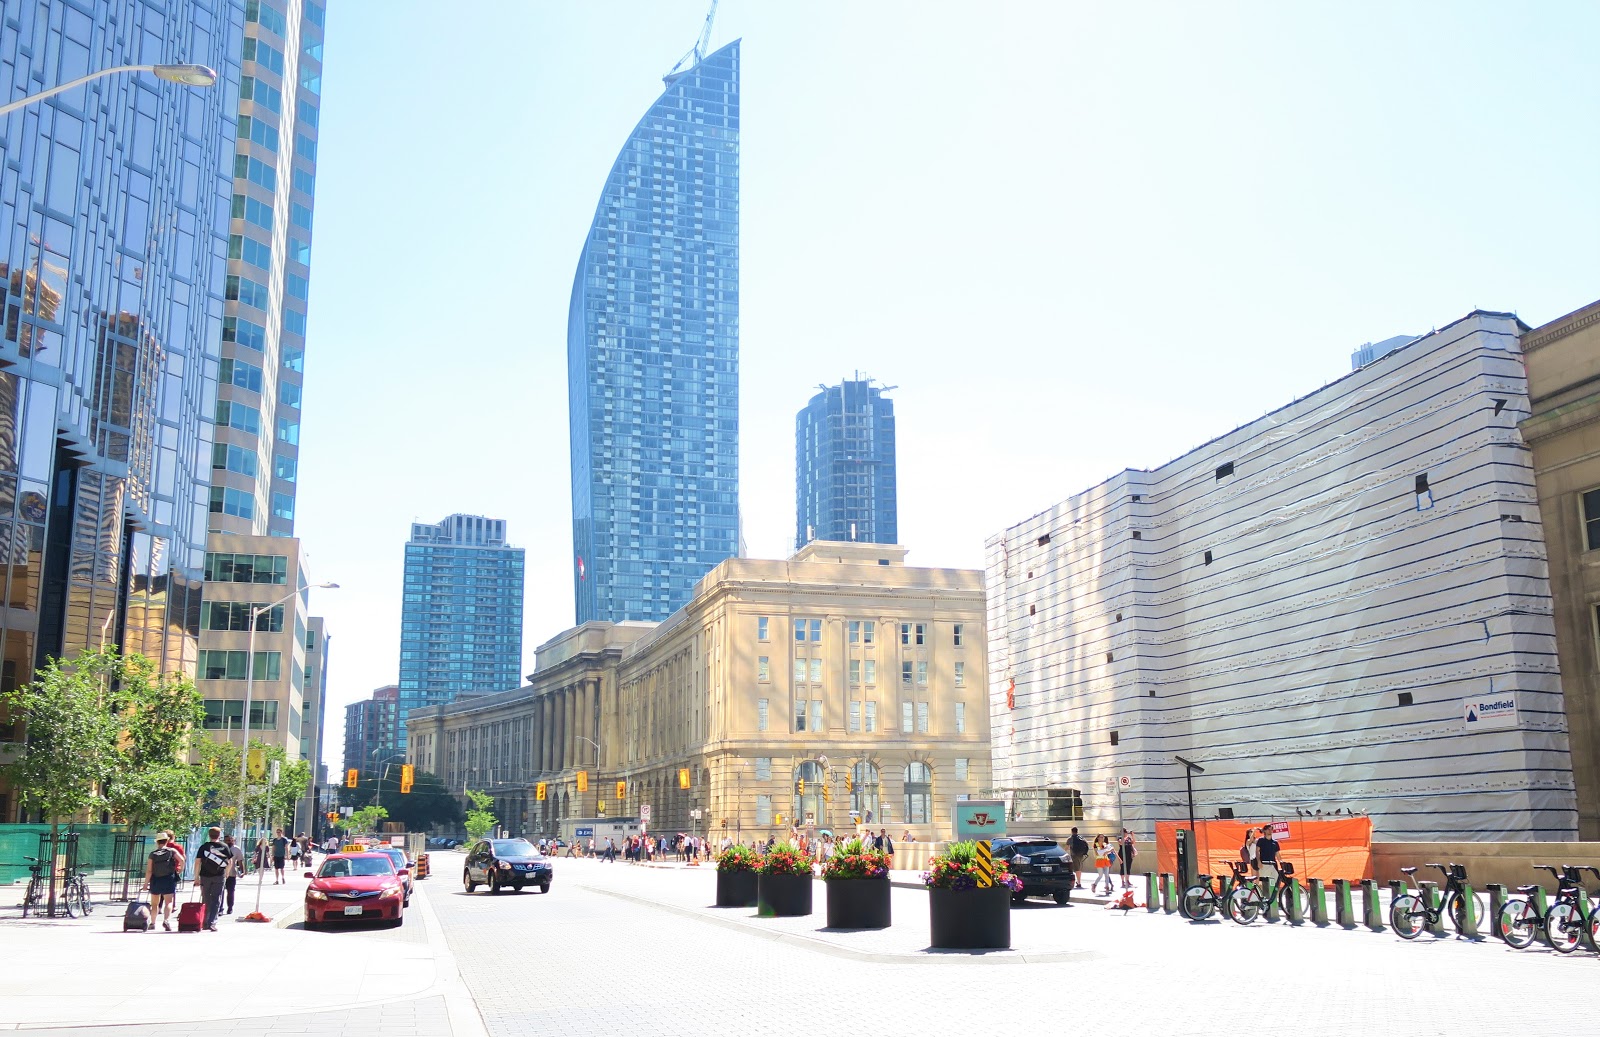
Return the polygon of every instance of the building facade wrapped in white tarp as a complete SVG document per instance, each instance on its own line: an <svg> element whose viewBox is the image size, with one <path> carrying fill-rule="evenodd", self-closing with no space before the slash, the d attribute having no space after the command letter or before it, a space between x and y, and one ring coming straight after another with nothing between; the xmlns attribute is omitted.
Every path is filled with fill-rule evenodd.
<svg viewBox="0 0 1600 1037"><path fill-rule="evenodd" d="M1195 813L1201 819L1369 815L1379 839L1572 839L1576 832L1575 804L1541 529L1529 457L1516 425L1529 411L1514 315L1476 312L1317 391L1152 471L1126 471L1010 528L987 543L990 693L996 791L1010 799L1017 820L1124 821L1138 832L1189 814L1179 754L1207 768L1195 780ZM1126 778L1120 797L1107 782Z"/></svg>

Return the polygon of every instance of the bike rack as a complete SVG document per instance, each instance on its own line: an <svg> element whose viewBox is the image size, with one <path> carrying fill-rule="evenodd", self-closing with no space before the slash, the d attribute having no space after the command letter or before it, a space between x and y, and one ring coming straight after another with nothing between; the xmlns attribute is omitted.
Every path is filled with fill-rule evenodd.
<svg viewBox="0 0 1600 1037"><path fill-rule="evenodd" d="M1326 927L1328 923L1325 886L1322 879L1310 878L1308 882L1308 892L1307 897L1311 911L1310 915L1312 923L1320 927Z"/></svg>
<svg viewBox="0 0 1600 1037"><path fill-rule="evenodd" d="M1292 925L1302 925L1305 921L1305 907L1303 890L1297 878L1290 877L1288 886L1289 896L1288 922Z"/></svg>
<svg viewBox="0 0 1600 1037"><path fill-rule="evenodd" d="M1334 882L1335 916L1337 924L1347 930L1355 929L1358 924L1355 919L1350 879L1336 879Z"/></svg>
<svg viewBox="0 0 1600 1037"><path fill-rule="evenodd" d="M1154 913L1160 910L1159 881L1156 873L1146 873L1145 877L1146 883L1146 906L1148 912Z"/></svg>
<svg viewBox="0 0 1600 1037"><path fill-rule="evenodd" d="M1489 913L1490 937L1503 940L1505 935L1502 923L1501 916L1506 900L1506 888L1503 884L1495 883L1488 883L1485 888L1489 895L1490 905Z"/></svg>
<svg viewBox="0 0 1600 1037"><path fill-rule="evenodd" d="M1176 913L1176 898L1174 877L1169 873L1162 873L1160 877L1162 894L1161 898L1163 911L1168 914Z"/></svg>
<svg viewBox="0 0 1600 1037"><path fill-rule="evenodd" d="M1437 882L1429 880L1418 881L1422 901L1432 920L1426 930L1433 936L1443 938L1446 934L1444 928Z"/></svg>
<svg viewBox="0 0 1600 1037"><path fill-rule="evenodd" d="M1361 883L1363 898L1363 912L1365 925L1374 932L1383 932L1386 927L1384 922L1379 890L1375 880L1363 879ZM1404 887L1404 883L1397 881L1389 883L1391 891Z"/></svg>
<svg viewBox="0 0 1600 1037"><path fill-rule="evenodd" d="M1483 936L1479 930L1479 920L1476 916L1477 912L1475 899L1472 888L1469 884L1463 881L1460 894L1463 898L1463 917L1461 921L1461 928L1458 935L1470 940L1482 940Z"/></svg>

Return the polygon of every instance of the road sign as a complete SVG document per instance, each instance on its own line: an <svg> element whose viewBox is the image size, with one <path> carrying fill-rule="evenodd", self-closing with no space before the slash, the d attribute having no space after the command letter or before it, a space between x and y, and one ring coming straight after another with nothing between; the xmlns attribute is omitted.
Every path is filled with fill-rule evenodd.
<svg viewBox="0 0 1600 1037"><path fill-rule="evenodd" d="M690 814L691 818L695 820L701 820L704 812L700 809L691 809Z"/></svg>
<svg viewBox="0 0 1600 1037"><path fill-rule="evenodd" d="M259 781L266 775L266 758L265 751L261 749L250 749L247 754L247 771L250 778Z"/></svg>
<svg viewBox="0 0 1600 1037"><path fill-rule="evenodd" d="M279 783L281 771L281 761L275 759L271 761L270 768L269 786L274 786Z"/></svg>
<svg viewBox="0 0 1600 1037"><path fill-rule="evenodd" d="M650 804L642 804L640 807L640 820L647 823L652 820L651 808Z"/></svg>
<svg viewBox="0 0 1600 1037"><path fill-rule="evenodd" d="M991 842L986 839L981 839L976 842L976 860L977 868L976 883L979 888L990 888L994 882L994 869L992 857Z"/></svg>
<svg viewBox="0 0 1600 1037"><path fill-rule="evenodd" d="M1001 800L959 800L954 803L952 814L954 821L954 838L958 841L991 839L1006 834L1005 803Z"/></svg>
<svg viewBox="0 0 1600 1037"><path fill-rule="evenodd" d="M579 826L574 829L574 838L592 837L594 833L593 827L583 826Z"/></svg>
<svg viewBox="0 0 1600 1037"><path fill-rule="evenodd" d="M1276 841L1281 841L1289 838L1290 828L1288 821L1273 821L1271 825L1272 838Z"/></svg>
<svg viewBox="0 0 1600 1037"><path fill-rule="evenodd" d="M1122 775L1117 778L1119 788L1123 791L1127 791L1131 789L1131 777L1126 775Z"/></svg>
<svg viewBox="0 0 1600 1037"><path fill-rule="evenodd" d="M1504 692L1463 700L1463 730L1468 733L1491 728L1500 729L1518 727L1516 696L1514 692Z"/></svg>
<svg viewBox="0 0 1600 1037"><path fill-rule="evenodd" d="M1115 779L1109 778L1105 782L1105 789L1106 793L1111 794L1117 792L1117 785Z"/></svg>

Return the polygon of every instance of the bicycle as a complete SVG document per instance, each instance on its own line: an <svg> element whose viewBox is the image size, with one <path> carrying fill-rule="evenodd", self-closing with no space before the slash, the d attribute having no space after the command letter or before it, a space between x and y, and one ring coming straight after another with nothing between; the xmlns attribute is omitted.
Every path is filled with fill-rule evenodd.
<svg viewBox="0 0 1600 1037"><path fill-rule="evenodd" d="M1258 917L1266 905L1276 900L1285 916L1290 913L1293 900L1292 877L1294 872L1292 862L1282 861L1275 864L1278 874L1270 890L1264 894L1260 888L1264 880L1259 878L1234 889L1224 902L1225 911L1231 919L1242 925L1248 925Z"/></svg>
<svg viewBox="0 0 1600 1037"><path fill-rule="evenodd" d="M73 917L80 915L86 917L93 913L93 903L87 880L87 871L75 871L64 884L63 898L68 916Z"/></svg>
<svg viewBox="0 0 1600 1037"><path fill-rule="evenodd" d="M1524 949L1532 944L1538 933L1543 932L1551 947L1561 953L1571 953L1582 942L1586 942L1591 950L1600 950L1600 907L1586 906L1581 899L1583 871L1590 871L1600 878L1600 868L1563 864L1560 871L1549 865L1534 865L1535 869L1549 871L1557 883L1557 895L1541 919L1536 905L1528 895L1540 889L1535 885L1518 886L1515 891L1522 896L1510 900L1503 906L1500 917L1502 938L1513 948Z"/></svg>
<svg viewBox="0 0 1600 1037"><path fill-rule="evenodd" d="M44 864L37 857L25 856L26 860L33 862L29 867L30 877L24 896L22 904L22 914L25 919L31 910L40 906L44 903L47 886L43 880Z"/></svg>
<svg viewBox="0 0 1600 1037"><path fill-rule="evenodd" d="M1228 862L1233 874L1227 880L1220 876L1203 875L1200 882L1186 889L1179 901L1178 910L1183 917L1192 921L1203 921L1209 918L1236 888L1248 880L1245 875L1246 865L1240 862Z"/></svg>
<svg viewBox="0 0 1600 1037"><path fill-rule="evenodd" d="M1397 935L1408 940L1415 939L1424 929L1437 925L1443 917L1448 917L1459 934L1464 929L1466 905L1464 890L1467 873L1465 866L1452 863L1447 866L1439 863L1428 863L1425 867L1438 869L1445 875L1446 882L1437 908L1429 907L1414 891L1408 891L1396 897L1390 907L1390 923ZM1480 893L1473 895L1474 919L1484 918L1485 902ZM1404 867L1399 870L1409 878L1415 875L1417 867Z"/></svg>

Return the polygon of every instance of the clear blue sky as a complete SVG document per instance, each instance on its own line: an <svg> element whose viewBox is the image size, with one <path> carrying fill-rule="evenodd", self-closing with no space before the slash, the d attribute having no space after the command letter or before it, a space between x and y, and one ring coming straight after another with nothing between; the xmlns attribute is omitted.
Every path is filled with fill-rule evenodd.
<svg viewBox="0 0 1600 1037"><path fill-rule="evenodd" d="M1592 3L973 3L723 1L712 46L743 37L741 491L745 537L753 556L783 557L793 540L793 415L817 385L861 371L898 387L901 534L915 564L981 567L984 538L1119 469L1154 465L1339 376L1361 343L1431 329L1476 308L1513 310L1535 326L1600 297L1600 79L1594 70L1600 6ZM337 0L329 6L298 524L317 578L344 585L314 599L333 632L327 758L339 758L344 704L396 679L402 546L410 523L464 510L503 518L527 555L526 655L573 620L564 330L574 264L605 175L627 133L661 89L660 77L695 40L704 0L580 2Z"/></svg>

